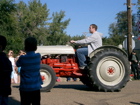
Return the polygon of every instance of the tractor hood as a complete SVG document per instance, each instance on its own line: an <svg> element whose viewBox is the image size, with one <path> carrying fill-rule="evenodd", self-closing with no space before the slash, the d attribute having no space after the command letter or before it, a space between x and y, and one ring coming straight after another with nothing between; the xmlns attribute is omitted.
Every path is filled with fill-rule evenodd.
<svg viewBox="0 0 140 105"><path fill-rule="evenodd" d="M72 46L58 45L54 45L56 46L37 46L37 48L36 53L40 53L42 55L40 56L51 54L75 54L75 52Z"/></svg>

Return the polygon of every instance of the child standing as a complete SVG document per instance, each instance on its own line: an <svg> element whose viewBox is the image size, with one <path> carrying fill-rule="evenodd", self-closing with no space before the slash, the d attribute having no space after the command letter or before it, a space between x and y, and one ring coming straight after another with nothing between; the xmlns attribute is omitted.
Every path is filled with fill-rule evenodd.
<svg viewBox="0 0 140 105"><path fill-rule="evenodd" d="M26 52L26 54L25 55L21 55L19 58L16 63L17 67L21 67L20 74L20 89L19 87L21 101L21 105L40 105L41 96L40 93L41 86L42 82L40 74L40 69L41 55L39 53L35 53L35 52L37 48L37 40L35 38L31 37L30 37L26 39L25 38L24 46L25 46L24 48Z"/></svg>
<svg viewBox="0 0 140 105"><path fill-rule="evenodd" d="M5 37L1 35L0 36L0 105L8 105L8 96L11 95L11 79L12 65L10 61L7 56L3 51L5 48L7 44L7 41Z"/></svg>

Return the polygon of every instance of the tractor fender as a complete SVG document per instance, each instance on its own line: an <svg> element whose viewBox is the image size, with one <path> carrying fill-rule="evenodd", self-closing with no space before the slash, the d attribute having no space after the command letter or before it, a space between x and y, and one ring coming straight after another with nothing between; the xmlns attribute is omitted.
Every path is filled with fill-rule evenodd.
<svg viewBox="0 0 140 105"><path fill-rule="evenodd" d="M109 45L104 45L106 46L102 46L96 49L89 54L89 58L91 58L97 53L102 50L108 49L112 48L110 49L115 49L121 51L122 53L128 57L128 55L124 50L119 48L120 47Z"/></svg>

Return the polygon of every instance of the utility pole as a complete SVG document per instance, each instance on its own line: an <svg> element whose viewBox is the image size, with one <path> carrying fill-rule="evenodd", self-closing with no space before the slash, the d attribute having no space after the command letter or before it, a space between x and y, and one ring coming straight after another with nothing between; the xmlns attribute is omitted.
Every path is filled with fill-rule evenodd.
<svg viewBox="0 0 140 105"><path fill-rule="evenodd" d="M127 28L128 26L127 39L127 47L128 55L130 55L132 51L132 21L131 8L131 0L127 0L127 14L128 24Z"/></svg>

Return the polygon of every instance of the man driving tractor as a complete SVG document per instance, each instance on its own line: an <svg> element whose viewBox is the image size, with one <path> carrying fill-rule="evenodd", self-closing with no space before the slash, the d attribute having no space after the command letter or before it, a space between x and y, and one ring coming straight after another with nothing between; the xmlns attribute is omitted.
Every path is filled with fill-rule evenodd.
<svg viewBox="0 0 140 105"><path fill-rule="evenodd" d="M71 39L70 43L83 44L88 44L88 47L84 47L77 49L76 53L79 65L80 70L81 69L84 69L87 64L85 63L86 59L86 55L87 57L92 51L101 46L102 46L102 33L97 32L97 27L98 29L97 25L93 24L91 24L89 28L89 31L92 35L81 40L76 41L72 40Z"/></svg>

